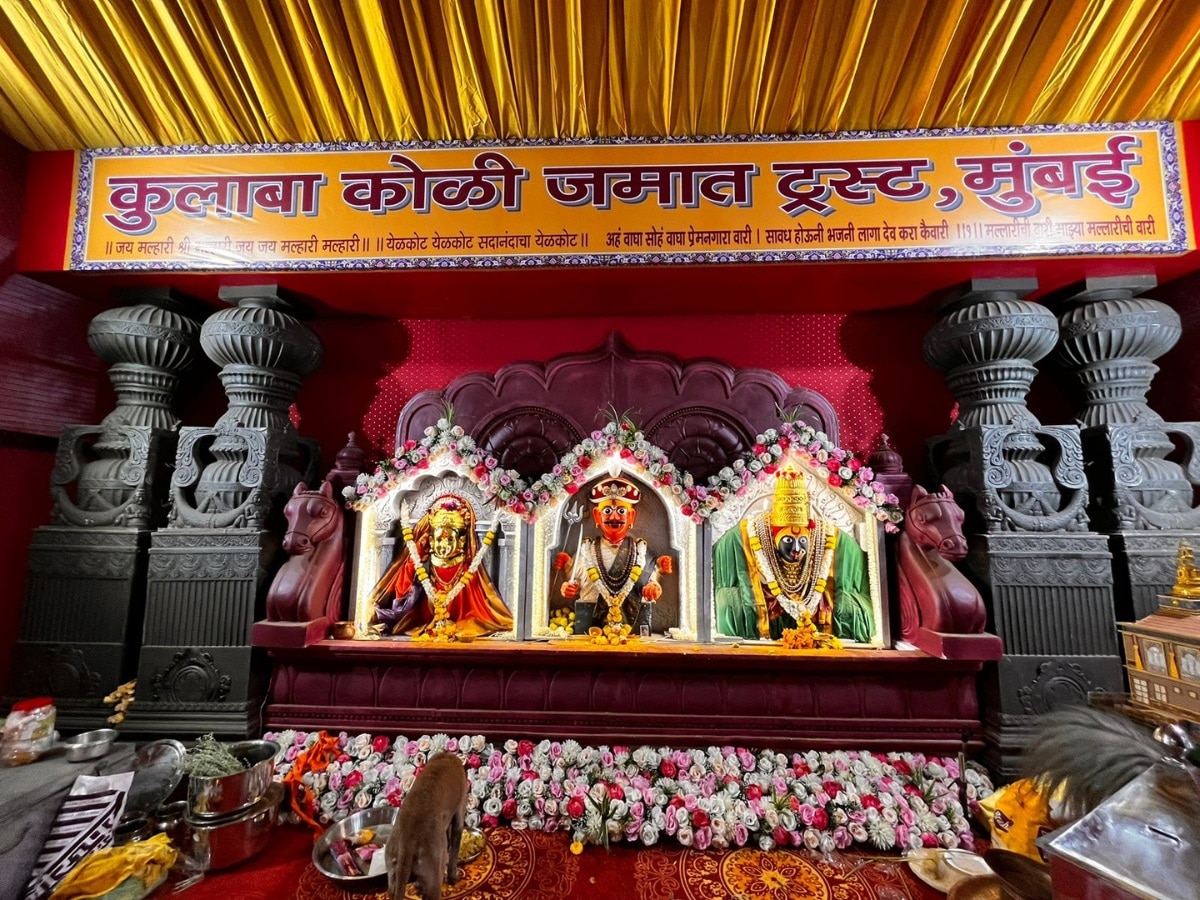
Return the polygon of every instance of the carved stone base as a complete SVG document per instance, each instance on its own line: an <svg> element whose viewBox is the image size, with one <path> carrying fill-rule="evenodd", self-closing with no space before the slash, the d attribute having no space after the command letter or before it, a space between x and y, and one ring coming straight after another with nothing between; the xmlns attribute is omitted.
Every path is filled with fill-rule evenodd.
<svg viewBox="0 0 1200 900"><path fill-rule="evenodd" d="M178 528L156 531L150 548L145 620L135 699L127 719L128 727L146 733L199 734L211 731L226 735L249 735L257 728L258 712L265 687L265 659L250 648L250 630L255 620L263 617L263 593L276 542L266 531L231 529L215 530Z"/></svg>
<svg viewBox="0 0 1200 900"><path fill-rule="evenodd" d="M1175 581L1178 550L1182 540L1188 540L1194 548L1200 546L1200 532L1190 531L1153 531L1118 532L1109 536L1113 557L1115 615L1119 621L1136 621L1158 611L1160 594L1168 594Z"/></svg>
<svg viewBox="0 0 1200 900"><path fill-rule="evenodd" d="M341 730L387 734L480 733L490 737L571 738L588 741L699 746L734 744L783 750L864 748L882 750L910 749L946 754L982 749L976 683L980 663L935 659L919 652L851 651L834 655L787 654L768 647L699 646L674 642L650 643L619 654L576 641L522 646L490 641L438 647L426 644L327 640L302 650L272 650L274 673L265 715L267 727Z"/></svg>
<svg viewBox="0 0 1200 900"><path fill-rule="evenodd" d="M1020 754L1039 724L1039 718L1069 706L1086 704L1088 694L1094 691L1123 690L1124 679L1119 657L1079 656L1054 658L1006 655L998 664L986 666L981 680L984 715L985 760L993 771L1007 780L1020 776Z"/></svg>
<svg viewBox="0 0 1200 900"><path fill-rule="evenodd" d="M103 726L112 709L104 705L101 698L135 675L141 635L145 585L145 563L150 531L127 528L83 528L68 526L47 526L36 529L30 546L26 595L18 641L14 651L11 690L14 697L45 695L55 697L59 724L63 730L84 730Z"/></svg>
<svg viewBox="0 0 1200 900"><path fill-rule="evenodd" d="M1032 718L1068 705L1085 703L1088 691L1122 691L1124 683L1113 612L1112 565L1107 536L1088 533L1049 534L995 533L971 536L970 568L981 584L989 610L989 628L1004 641L1005 655L998 663L985 668L984 689L989 759L1007 774L1028 735Z"/></svg>

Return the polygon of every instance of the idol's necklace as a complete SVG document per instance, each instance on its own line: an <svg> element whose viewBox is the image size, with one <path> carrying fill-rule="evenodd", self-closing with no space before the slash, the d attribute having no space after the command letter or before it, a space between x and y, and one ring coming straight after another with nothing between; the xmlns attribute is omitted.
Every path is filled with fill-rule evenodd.
<svg viewBox="0 0 1200 900"><path fill-rule="evenodd" d="M768 581L768 590L790 616L799 621L801 611L815 614L826 587L832 565L837 536L836 526L822 521L817 522L812 532L813 546L823 546L819 564L815 564L815 555L811 547L799 573L783 572L778 566L779 561L770 534L770 528L765 515L755 520L749 532L749 540L759 571ZM803 588L810 583L812 588L805 597Z"/></svg>
<svg viewBox="0 0 1200 900"><path fill-rule="evenodd" d="M402 503L400 510L400 521L404 543L410 557L414 562L415 573L417 577L434 607L434 626L449 619L448 607L474 578L488 549L494 541L500 519L498 512L469 567L451 582L448 590L439 590L433 584L415 541L406 503Z"/></svg>

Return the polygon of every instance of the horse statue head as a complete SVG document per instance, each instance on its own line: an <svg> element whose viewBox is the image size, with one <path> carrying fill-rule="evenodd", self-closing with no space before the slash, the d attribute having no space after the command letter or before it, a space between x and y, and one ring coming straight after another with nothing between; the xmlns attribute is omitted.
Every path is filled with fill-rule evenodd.
<svg viewBox="0 0 1200 900"><path fill-rule="evenodd" d="M986 610L978 590L953 564L966 558L969 546L962 530L965 514L955 501L952 492L945 487L931 493L918 486L913 491L898 549L901 626L902 638L912 643L920 631L948 634L979 634L986 628Z"/></svg>
<svg viewBox="0 0 1200 900"><path fill-rule="evenodd" d="M966 557L968 549L967 542L962 530L964 512L956 503L951 491L944 487L932 494L919 486L915 486L909 506L905 516L905 533L917 546L930 550L936 550L946 561L957 562Z"/></svg>
<svg viewBox="0 0 1200 900"><path fill-rule="evenodd" d="M301 622L325 618L336 619L340 605L344 568L344 519L341 507L333 496L332 485L326 480L318 490L309 490L303 482L299 483L283 511L289 526L283 540L283 548L290 555L275 577L267 596L267 617L269 621Z"/></svg>
<svg viewBox="0 0 1200 900"><path fill-rule="evenodd" d="M317 545L329 540L342 524L341 509L333 497L331 484L326 480L317 491L308 490L303 482L299 483L284 509L284 515L288 523L288 529L283 540L283 549L292 556L303 556L312 553Z"/></svg>

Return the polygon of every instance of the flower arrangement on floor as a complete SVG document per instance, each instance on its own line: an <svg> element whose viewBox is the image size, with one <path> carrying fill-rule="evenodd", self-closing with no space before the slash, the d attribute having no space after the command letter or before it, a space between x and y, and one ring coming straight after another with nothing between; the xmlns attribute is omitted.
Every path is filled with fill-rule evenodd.
<svg viewBox="0 0 1200 900"><path fill-rule="evenodd" d="M298 792L302 819L328 824L366 807L400 804L424 762L435 752L450 751L464 760L470 783L467 824L473 827L507 824L514 828L568 833L577 845L629 841L650 846L667 836L696 849L739 847L805 847L826 852L859 844L881 849L974 846L964 802L970 807L993 792L985 772L971 764L962 772L956 760L909 753L817 752L786 754L725 746L696 750L645 747L583 746L574 741L509 741L496 745L479 736L452 737L442 734L415 738L285 731L264 736L280 744L275 775Z"/></svg>

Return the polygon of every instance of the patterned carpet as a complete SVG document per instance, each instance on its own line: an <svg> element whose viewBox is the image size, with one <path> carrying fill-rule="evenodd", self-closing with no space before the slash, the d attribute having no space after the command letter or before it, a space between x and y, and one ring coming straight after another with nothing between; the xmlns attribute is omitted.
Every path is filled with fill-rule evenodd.
<svg viewBox="0 0 1200 900"><path fill-rule="evenodd" d="M673 844L647 849L615 845L610 853L591 845L579 856L570 854L566 835L523 832L502 827L488 832L488 844L481 856L463 868L457 885L444 887L443 900L693 900L931 900L942 896L921 883L898 861L877 861L849 853L826 861L802 852L740 849L722 852L689 850ZM310 834L297 828L280 827L266 852L238 868L210 875L182 895L180 900L281 900L384 900L386 892L353 894L341 890L312 866ZM409 900L419 900L410 885Z"/></svg>

